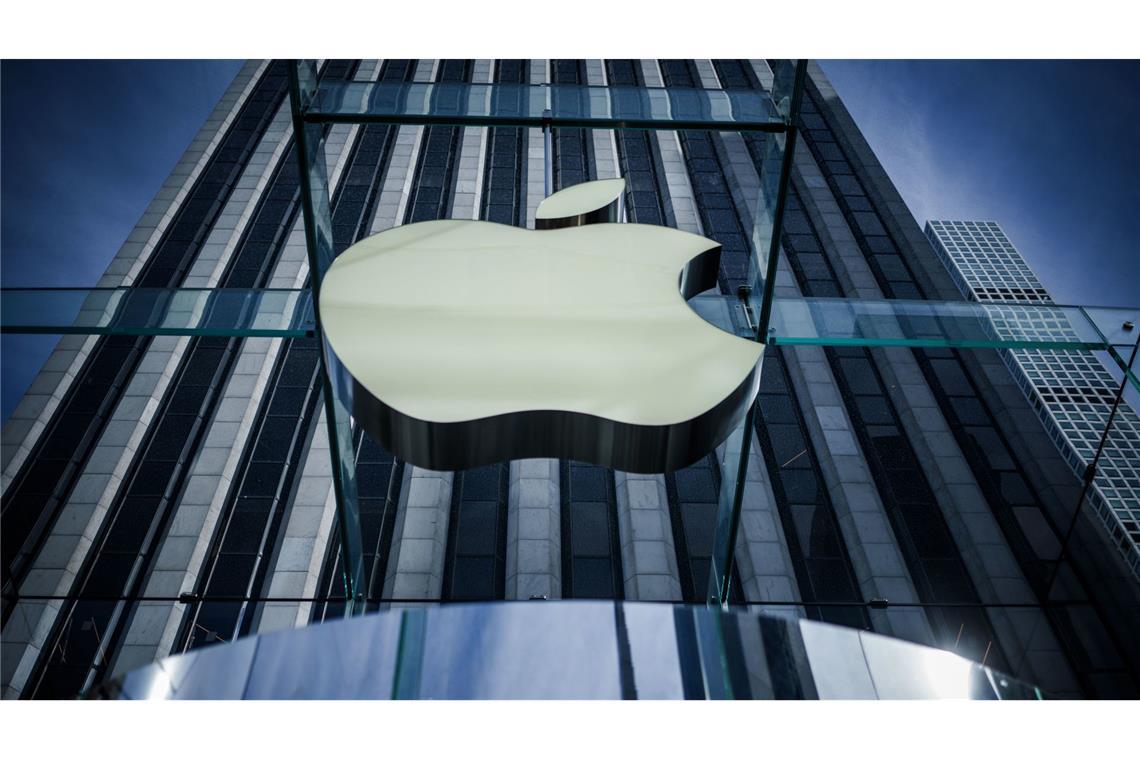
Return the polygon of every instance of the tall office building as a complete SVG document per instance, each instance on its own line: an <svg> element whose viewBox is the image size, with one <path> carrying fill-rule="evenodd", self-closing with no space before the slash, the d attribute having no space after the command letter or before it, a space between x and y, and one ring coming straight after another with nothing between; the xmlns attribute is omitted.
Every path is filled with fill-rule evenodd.
<svg viewBox="0 0 1140 760"><path fill-rule="evenodd" d="M1111 413L1119 385L1104 364L1092 353L1043 350L1002 350L1003 358L1070 466L1080 476L1092 462ZM1051 296L995 221L928 221L924 232L963 294L970 300L986 303L1053 304ZM1117 409L1088 498L1118 548L1140 580L1140 415L1125 401ZM1062 322L1052 328L1074 334L1074 329Z"/></svg>
<svg viewBox="0 0 1140 760"><path fill-rule="evenodd" d="M316 348L311 338L64 337L3 431L3 694L9 698L67 697L158 658L261 632L321 622L343 613L335 508ZM836 623L957 651L1059 695L1118 696L1140 693L1139 588L1094 517L1080 517L1056 580L1051 577L1080 486L996 351L770 347L765 353L730 602ZM370 610L417 601L598 598L703 602L708 582L720 480L714 457L667 475L631 474L575 462L527 459L459 472L433 472L402 463L360 431L354 442ZM308 279L284 62L246 64L109 267L99 285L298 288ZM812 64L804 100L775 295L956 299L957 289L824 75ZM326 132L335 249L395 225L440 218L475 218L531 227L544 190L544 139L537 129L337 124ZM749 237L766 137L713 132L556 129L552 149L554 190L615 175L626 177L625 220L702 233L723 245L718 289L732 295L746 278ZM324 62L323 77L396 82L512 82L758 90L772 85L764 60L531 60L377 60Z"/></svg>

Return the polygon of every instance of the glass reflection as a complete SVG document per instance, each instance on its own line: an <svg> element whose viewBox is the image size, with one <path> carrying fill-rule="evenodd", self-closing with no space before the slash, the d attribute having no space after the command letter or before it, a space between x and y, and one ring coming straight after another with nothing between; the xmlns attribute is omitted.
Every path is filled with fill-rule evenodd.
<svg viewBox="0 0 1140 760"><path fill-rule="evenodd" d="M448 605L444 607L404 609L257 636L172 657L100 686L91 696L108 699L590 699L650 698L699 699L821 698L938 699L1041 699L1040 690L949 652L823 623L806 623L794 618L682 605L597 602L522 602Z"/></svg>

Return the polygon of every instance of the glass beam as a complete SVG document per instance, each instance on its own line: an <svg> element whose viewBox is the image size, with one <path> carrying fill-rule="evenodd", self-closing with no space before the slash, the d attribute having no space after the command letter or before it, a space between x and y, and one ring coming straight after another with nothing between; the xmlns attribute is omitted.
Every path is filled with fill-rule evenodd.
<svg viewBox="0 0 1140 760"><path fill-rule="evenodd" d="M755 319L755 328L748 337L759 342L766 341L773 307L783 217L793 165L799 110L806 74L806 60L780 62L775 67L770 97L777 116L785 123L782 133L768 135L765 141L765 157L759 171L759 190L753 218L748 284L740 294L751 322ZM726 604L730 596L733 565L746 485L756 403L754 399L741 426L730 435L718 460L721 471L721 483L709 583L709 604Z"/></svg>
<svg viewBox="0 0 1140 760"><path fill-rule="evenodd" d="M773 299L765 344L794 345L981 349L1044 349L1058 351L1116 351L1125 366L1139 328L1125 329L1124 323L1140 324L1140 308L978 303L963 301L912 301L807 297ZM312 289L144 288L0 288L0 333L9 334L148 335L305 338L315 336L317 324ZM739 297L704 293L689 300L689 305L706 320L741 337L755 337L757 327Z"/></svg>
<svg viewBox="0 0 1140 760"><path fill-rule="evenodd" d="M141 288L122 287L118 288L5 288L0 291L0 331L7 334L166 335L248 337L312 337L315 333L315 314L311 290L304 289L247 289Z"/></svg>
<svg viewBox="0 0 1140 760"><path fill-rule="evenodd" d="M321 345L324 417L327 424L342 555L347 615L364 614L363 592L365 580L363 544L356 484L351 412L351 383L339 361L324 341L317 308L321 282L335 256L331 228L331 207L325 151L325 130L321 124L303 121L304 109L311 104L320 85L316 60L298 60L289 65L290 100L300 173L301 198L309 263L313 313L316 324L315 336Z"/></svg>
<svg viewBox="0 0 1140 760"><path fill-rule="evenodd" d="M767 93L755 91L550 84L395 83L328 81L319 84L302 116L307 123L376 123L459 126L539 127L567 127L613 129L709 129L739 131L785 132L789 125Z"/></svg>

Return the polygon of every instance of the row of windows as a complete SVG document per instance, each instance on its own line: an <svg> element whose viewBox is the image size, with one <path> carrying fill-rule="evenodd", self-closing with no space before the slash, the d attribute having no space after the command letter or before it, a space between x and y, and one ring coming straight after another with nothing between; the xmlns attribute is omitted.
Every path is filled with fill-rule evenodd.
<svg viewBox="0 0 1140 760"><path fill-rule="evenodd" d="M129 595L140 592L149 563L153 562L194 455L240 347L239 338L198 338L191 342L181 368L148 433L142 456L135 460L127 487L118 497L77 587L89 594L92 583L104 589L103 593ZM298 169L292 146L279 161L267 192L262 196L246 231L221 280L221 287L255 287L265 285L297 211L299 196ZM106 664L102 657L83 662L74 655L67 661L58 649L39 663L39 681L34 694L45 697L70 695L81 689L85 680L101 672ZM76 614L96 629L111 650L133 615L133 607L87 610L83 601L61 615L62 630L75 631L67 624ZM249 482L257 500L242 503L244 516L263 512L261 519L268 520L281 480L271 476L272 463L255 461L250 465ZM256 565L256 556L233 554L218 558L222 568L215 577L228 589L237 587L243 567ZM355 65L348 62L332 62L325 67L326 76L348 76ZM310 361L312 373L318 368L315 352ZM296 445L295 440L285 437L287 445ZM90 674L83 673L84 667L95 670Z"/></svg>
<svg viewBox="0 0 1140 760"><path fill-rule="evenodd" d="M402 489L406 466L360 430L354 438L355 467L362 552L363 584L362 592L366 611L377 611L380 607L379 599L384 595L386 576L392 549L397 509ZM339 542L330 540L318 586L318 595L324 597L313 606L310 619L315 622L343 617L345 607L343 600L345 594L343 560Z"/></svg>
<svg viewBox="0 0 1140 760"><path fill-rule="evenodd" d="M554 130L552 138L553 148L554 190L560 190L584 182L596 179L594 165L592 135L591 130L559 128ZM583 85L588 83L584 61L574 59L550 60L551 81L555 84L572 84Z"/></svg>
<svg viewBox="0 0 1140 760"><path fill-rule="evenodd" d="M423 128L422 144L415 172L416 181L412 183L404 223L410 223L442 219L446 217L454 187L458 148L462 132L462 127L429 126ZM436 75L436 82L471 82L471 62L466 60L445 60L440 62Z"/></svg>
<svg viewBox="0 0 1140 760"><path fill-rule="evenodd" d="M876 367L865 349L846 348L825 350L893 528L921 599L928 602L977 601L977 596L947 526ZM861 185L809 97L805 97L805 123L816 131L806 140L828 175L841 161L843 173L827 177L870 264L885 291L889 287L897 297L920 297L920 290L862 190ZM960 608L935 608L927 611L938 636L947 645L981 658L995 637L984 615L976 611L965 612ZM800 240L784 240L785 250L805 294L814 295L813 282L797 270ZM829 294L840 288L828 263ZM819 150L814 141L827 134L827 150ZM816 239L808 253L815 254L821 250ZM817 280L825 279L823 270L815 274ZM800 215L798 200L792 215ZM811 226L805 215L803 224Z"/></svg>
<svg viewBox="0 0 1140 760"><path fill-rule="evenodd" d="M151 339L143 337L113 336L99 340L39 442L6 494L0 531L6 592L17 588L28 570L28 559L34 555L92 449ZM262 133L285 96L287 83L284 63L274 63L265 71L176 213L174 220L144 265L136 284L152 287L177 286L200 247L258 143ZM5 599L3 613L5 623L14 603Z"/></svg>
<svg viewBox="0 0 1140 760"><path fill-rule="evenodd" d="M286 341L269 387L273 389L243 465L245 471L229 498L221 538L212 549L204 567L216 563L212 573L203 573L206 594L222 594L214 587L219 584L241 595L265 584L265 559L274 553L290 502L289 487L295 482L319 400L318 345L308 338ZM343 178L332 199L331 210L334 251L342 251L366 233L374 208L383 167L387 162L395 129L382 125L368 125L358 132ZM220 637L227 638L249 630L253 622L253 609L240 604L214 603L189 606L176 649L191 649ZM381 523L390 467L379 467L381 484L370 483L371 464L358 460L357 479L361 525L367 543ZM410 76L410 62L388 62L380 75ZM267 496L275 497L262 514L251 513L247 506L251 499L262 504Z"/></svg>
<svg viewBox="0 0 1140 760"><path fill-rule="evenodd" d="M803 600L807 602L850 602L858 605L864 600L851 565L817 459L810 445L810 438L780 348L769 347L765 353L755 426L757 437L766 465ZM808 607L807 612L812 618L859 628L871 628L863 606L843 607Z"/></svg>
<svg viewBox="0 0 1140 760"><path fill-rule="evenodd" d="M1031 490L1020 468L1012 458L991 412L975 394L976 408L985 414L988 429L1002 445L986 450L976 443L975 430L967 430L970 426L960 423L957 416L963 405L944 387L933 366L934 359L943 358L961 366L961 358L956 351L915 350L914 354L930 385L970 466L1010 544L1032 582L1040 582L1042 564L1039 558L1055 556L1056 546L1049 548L1059 534L1050 514L1043 509L1039 499ZM909 280L893 281L874 265L875 244L865 225L861 226L856 212L849 205L845 196L837 195L840 205L873 272L887 297L904 298L923 294L908 265ZM1057 632L1068 644L1068 651L1082 668L1088 668L1088 653L1100 647L1092 630L1104 630L1103 622L1097 621L1095 628L1080 628L1063 614L1050 609ZM825 130L805 133L807 145L816 153L816 140L835 140ZM819 114L812 95L807 92L804 105L805 112ZM1032 554L1025 546L1042 537L1051 535L1051 541L1037 541ZM1110 656L1120 666L1119 656L1113 651ZM1074 594L1088 593L1073 589Z"/></svg>
<svg viewBox="0 0 1140 760"><path fill-rule="evenodd" d="M219 521L218 537L203 566L198 587L205 596L246 595L258 588L257 577L264 577L275 543L275 539L290 503L299 460L307 444L310 425L316 414L318 365L317 346L313 340L296 340L285 346L274 377L278 380L266 401L256 429L251 437L244 469ZM218 640L227 641L249 628L251 607L239 602L211 602L188 606L181 634L175 645L175 651L190 649ZM304 399L299 403L294 402L297 395Z"/></svg>
<svg viewBox="0 0 1140 760"><path fill-rule="evenodd" d="M488 221L517 226L525 223L525 206L524 197L527 179L527 130L515 128L492 128L488 130L487 151L481 218ZM495 66L494 79L496 83L526 83L529 79L529 62L525 60L498 60Z"/></svg>
<svg viewBox="0 0 1140 760"><path fill-rule="evenodd" d="M621 173L626 181L625 207L629 220L636 223L675 226L667 184L663 181L663 171L660 166L655 134L647 130L615 130L613 134L616 142ZM638 61L627 59L609 59L605 61L607 82L612 85L629 86L643 86L644 82Z"/></svg>
<svg viewBox="0 0 1140 760"><path fill-rule="evenodd" d="M560 467L562 566L562 598L595 598L618 599L624 597L624 581L616 516L616 500L613 471L598 466L578 462L562 461Z"/></svg>
<svg viewBox="0 0 1140 760"><path fill-rule="evenodd" d="M704 234L720 243L722 247L718 284L723 293L735 293L738 287L747 283L751 248L748 234L737 215L728 182L716 148L717 143L712 132L685 131L680 133L683 153L701 219ZM660 65L665 87L699 87L700 79L692 61L678 60L661 60Z"/></svg>
<svg viewBox="0 0 1140 760"><path fill-rule="evenodd" d="M507 503L509 486L509 465L505 462L455 473L452 485L452 497L442 595L447 600L490 600L505 598L505 584Z"/></svg>
<svg viewBox="0 0 1140 760"><path fill-rule="evenodd" d="M1106 370L1092 355L1074 355L1051 351L1011 351L1014 373L1029 382L1020 384L1038 411L1053 428L1053 437L1079 475L1090 460L1104 432L1108 411L1116 393L1116 384ZM1050 297L1002 232L991 223L976 224L931 222L926 232L940 257L979 301L1052 302ZM1106 519L1126 556L1140 557L1140 544L1136 544L1135 511L1129 508L1140 496L1140 463L1140 447L1113 445L1111 439L1126 440L1127 423L1115 426L1102 459L1108 466L1100 468L1095 486L1116 517ZM1049 332L1060 337L1076 335L1065 318L1059 318ZM998 331L1010 331L1013 320L994 320ZM1129 407L1122 408L1124 418L1134 414Z"/></svg>

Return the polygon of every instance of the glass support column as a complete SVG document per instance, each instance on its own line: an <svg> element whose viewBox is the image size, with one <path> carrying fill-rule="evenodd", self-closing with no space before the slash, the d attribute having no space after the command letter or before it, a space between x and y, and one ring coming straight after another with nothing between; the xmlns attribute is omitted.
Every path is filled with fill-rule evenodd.
<svg viewBox="0 0 1140 760"><path fill-rule="evenodd" d="M793 162L800 102L806 76L806 60L776 62L773 68L774 79L771 94L777 111L784 121L785 130L765 135L765 158L761 166L751 242L748 283L739 293L750 320L755 320L754 340L765 343L769 331L779 254L782 223ZM740 427L734 430L724 445L717 462L721 470L721 485L714 536L712 564L709 576L708 605L726 605L730 597L732 573L742 511L756 406L754 398Z"/></svg>
<svg viewBox="0 0 1140 760"><path fill-rule="evenodd" d="M542 128L544 140L544 182L545 196L549 197L553 192L553 130L549 122L552 113L548 109L544 111L544 123Z"/></svg>
<svg viewBox="0 0 1140 760"><path fill-rule="evenodd" d="M331 207L325 151L325 126L319 123L305 123L303 116L320 85L316 60L297 60L289 68L290 98L298 164L305 235L309 264L316 338L319 343L323 366L321 374L323 403L332 460L331 468L341 546L347 616L363 614L365 607L363 600L364 574L363 545L356 485L351 411L352 385L347 373L324 339L320 324L319 303L320 284L335 257L331 226Z"/></svg>

